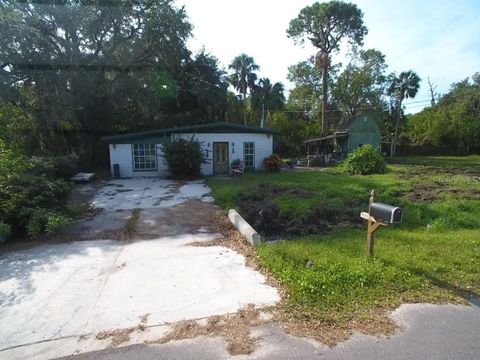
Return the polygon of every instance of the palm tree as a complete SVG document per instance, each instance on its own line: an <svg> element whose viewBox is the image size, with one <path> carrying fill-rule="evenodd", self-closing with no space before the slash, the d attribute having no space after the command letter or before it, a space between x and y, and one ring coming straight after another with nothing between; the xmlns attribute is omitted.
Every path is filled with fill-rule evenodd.
<svg viewBox="0 0 480 360"><path fill-rule="evenodd" d="M389 85L387 89L387 94L391 96L395 103L397 113L395 129L394 135L391 141L391 152L390 156L394 157L396 153L396 145L398 141L398 132L400 123L402 103L404 99L413 98L416 96L420 87L420 77L412 70L401 72L398 77L394 74L391 75L388 81Z"/></svg>
<svg viewBox="0 0 480 360"><path fill-rule="evenodd" d="M229 77L229 81L234 87L242 96L243 101L244 125L246 125L246 98L247 92L250 88L250 92L254 87L257 76L254 72L260 68L255 62L253 58L245 54L241 54L233 59L232 63L229 65L229 69L231 69L234 71Z"/></svg>
<svg viewBox="0 0 480 360"><path fill-rule="evenodd" d="M281 110L285 104L284 88L283 84L278 82L274 84L267 78L261 78L258 83L255 87L252 92L252 103L253 107L262 112L262 127L265 120L265 114L272 110Z"/></svg>

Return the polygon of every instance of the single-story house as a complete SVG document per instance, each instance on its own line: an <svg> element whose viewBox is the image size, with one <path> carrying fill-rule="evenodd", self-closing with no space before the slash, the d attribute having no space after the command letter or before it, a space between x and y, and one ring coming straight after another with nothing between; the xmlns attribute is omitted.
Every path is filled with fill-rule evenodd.
<svg viewBox="0 0 480 360"><path fill-rule="evenodd" d="M151 131L125 134L105 137L102 139L109 144L110 162L112 176L126 177L147 176L167 176L169 172L167 163L162 153L161 144L176 137L190 138L194 137L199 140L208 160L208 164L203 164L201 170L204 175L230 175L232 161L239 160L244 163L246 168L259 169L263 167L263 160L273 153L273 136L276 132L270 129L246 126L228 123L212 123L197 125L160 129Z"/></svg>
<svg viewBox="0 0 480 360"><path fill-rule="evenodd" d="M343 121L338 125L333 134L323 137L310 139L304 142L307 146L307 152L313 155L321 152L324 147L324 143L326 142L330 151L334 154L337 160L341 160L349 153L357 148L367 144L370 144L379 149L381 138L381 131L374 119L365 115L358 115L350 118Z"/></svg>

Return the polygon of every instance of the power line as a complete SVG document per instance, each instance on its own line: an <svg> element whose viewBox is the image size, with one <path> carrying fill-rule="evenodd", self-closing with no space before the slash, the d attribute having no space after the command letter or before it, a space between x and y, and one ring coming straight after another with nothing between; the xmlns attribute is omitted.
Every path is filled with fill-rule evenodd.
<svg viewBox="0 0 480 360"><path fill-rule="evenodd" d="M414 104L418 103L431 102L431 99L427 99L429 100L424 100L414 101L406 103L403 103L407 105L410 104Z"/></svg>

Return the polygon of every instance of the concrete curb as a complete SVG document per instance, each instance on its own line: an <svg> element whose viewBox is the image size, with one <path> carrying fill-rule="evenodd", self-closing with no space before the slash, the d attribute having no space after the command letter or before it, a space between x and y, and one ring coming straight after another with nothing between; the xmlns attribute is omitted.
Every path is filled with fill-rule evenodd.
<svg viewBox="0 0 480 360"><path fill-rule="evenodd" d="M233 225L234 225L247 240L250 244L254 246L258 246L261 242L261 237L243 218L235 209L229 209L228 216Z"/></svg>

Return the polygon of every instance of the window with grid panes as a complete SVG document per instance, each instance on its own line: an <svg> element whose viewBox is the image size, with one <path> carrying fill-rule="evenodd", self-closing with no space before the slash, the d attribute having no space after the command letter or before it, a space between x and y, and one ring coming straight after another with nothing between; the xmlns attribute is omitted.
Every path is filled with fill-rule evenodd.
<svg viewBox="0 0 480 360"><path fill-rule="evenodd" d="M156 144L133 144L132 146L134 171L153 171L157 170Z"/></svg>
<svg viewBox="0 0 480 360"><path fill-rule="evenodd" d="M245 167L252 168L254 168L255 164L254 151L255 153L255 146L254 142L245 142L244 145L244 161Z"/></svg>

